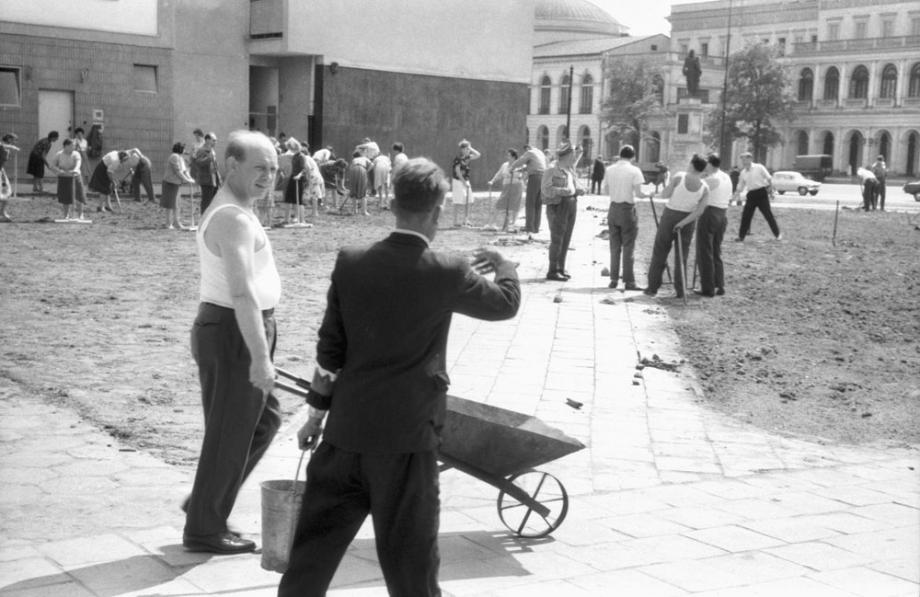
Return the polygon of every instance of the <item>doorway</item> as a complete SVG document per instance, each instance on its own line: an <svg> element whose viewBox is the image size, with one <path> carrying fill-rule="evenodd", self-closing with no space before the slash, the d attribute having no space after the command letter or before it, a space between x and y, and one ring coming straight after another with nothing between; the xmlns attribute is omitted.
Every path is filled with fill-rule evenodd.
<svg viewBox="0 0 920 597"><path fill-rule="evenodd" d="M62 146L63 140L69 137L72 133L74 106L74 95L73 91L48 90L40 89L38 97L38 138L43 138L53 131L59 132L59 137L52 147L49 153L49 160Z"/></svg>

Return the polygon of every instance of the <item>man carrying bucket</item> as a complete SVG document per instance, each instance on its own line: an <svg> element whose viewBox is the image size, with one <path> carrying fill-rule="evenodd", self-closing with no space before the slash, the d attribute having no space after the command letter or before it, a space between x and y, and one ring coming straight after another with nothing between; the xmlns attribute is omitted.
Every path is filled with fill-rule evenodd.
<svg viewBox="0 0 920 597"><path fill-rule="evenodd" d="M260 133L239 130L230 136L226 152L226 179L200 223L196 237L201 267L200 304L191 335L191 348L199 370L205 419L205 432L192 494L183 506L187 513L183 544L190 551L226 554L253 551L256 544L229 531L226 523L242 483L266 451L280 424L280 407L272 393L275 374L272 359L275 342L274 310L280 299L281 285L268 238L252 209L256 200L272 189L277 168L277 155L269 139Z"/></svg>
<svg viewBox="0 0 920 597"><path fill-rule="evenodd" d="M313 444L322 430L322 421L329 411L323 441L307 466L307 483L287 570L280 583L279 597L324 596L344 553L369 513L373 518L378 556L390 595L439 596L437 539L439 516L437 451L445 415L449 380L446 370L446 345L452 312L487 320L509 319L517 313L521 292L514 264L492 249L476 250L472 266L463 258L437 253L428 247L436 234L447 186L442 169L428 159L415 158L393 172L395 229L389 237L367 248L347 248L338 253L316 351L317 365L309 395L310 417L299 433L302 448ZM494 282L481 275L495 271Z"/></svg>

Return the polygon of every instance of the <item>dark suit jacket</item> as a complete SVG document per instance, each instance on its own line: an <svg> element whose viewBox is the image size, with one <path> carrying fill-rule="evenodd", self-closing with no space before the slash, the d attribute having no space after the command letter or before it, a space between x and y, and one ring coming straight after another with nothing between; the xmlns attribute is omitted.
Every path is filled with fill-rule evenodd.
<svg viewBox="0 0 920 597"><path fill-rule="evenodd" d="M308 401L315 407L329 409L323 440L342 450L369 453L406 453L437 449L445 413L448 384L445 353L451 317L454 312L485 320L499 320L513 318L520 306L520 288L514 265L506 264L497 271L494 282L474 272L464 257L439 254L429 249L421 238L397 232L365 249L341 249L332 276L326 312L319 333L316 362L328 371L341 370L329 398L312 395Z"/></svg>

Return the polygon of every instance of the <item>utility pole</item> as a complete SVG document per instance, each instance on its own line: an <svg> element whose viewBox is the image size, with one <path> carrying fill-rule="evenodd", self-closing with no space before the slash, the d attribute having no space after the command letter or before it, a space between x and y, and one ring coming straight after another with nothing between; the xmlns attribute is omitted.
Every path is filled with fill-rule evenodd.
<svg viewBox="0 0 920 597"><path fill-rule="evenodd" d="M728 83L729 63L731 36L732 14L732 0L729 0L726 46L724 50L724 75L722 93L722 114L720 128L720 138L719 155L725 164L726 155L725 151L726 135L727 92Z"/></svg>
<svg viewBox="0 0 920 597"><path fill-rule="evenodd" d="M566 131L566 141L571 140L570 124L571 120L572 104L572 92L574 85L573 75L574 69L574 65L570 66L569 80L569 84L567 108Z"/></svg>

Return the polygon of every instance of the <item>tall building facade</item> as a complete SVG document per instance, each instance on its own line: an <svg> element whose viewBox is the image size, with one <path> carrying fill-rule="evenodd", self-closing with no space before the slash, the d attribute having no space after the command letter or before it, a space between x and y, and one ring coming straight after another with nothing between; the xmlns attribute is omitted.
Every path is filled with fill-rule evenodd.
<svg viewBox="0 0 920 597"><path fill-rule="evenodd" d="M860 166L873 162L878 154L884 156L891 172L913 176L920 174L920 5L915 1L889 0L717 0L694 4L674 5L671 11L673 68L678 69L689 49L700 55L704 73L701 82L703 107L718 110L723 82L725 56L755 42L775 45L791 79L797 101L794 121L781 125L783 143L768 151L767 166L777 169L792 167L797 154L830 154L835 173L852 174ZM734 154L742 147L736 143Z"/></svg>
<svg viewBox="0 0 920 597"><path fill-rule="evenodd" d="M519 139L524 135L534 31L533 1L495 3L490 0L470 0L461 4L435 3L424 0L381 0L356 7L351 3L328 0L85 0L66 2L53 0L0 0L0 131L15 131L27 147L54 128L65 137L72 128L103 124L106 149L138 147L162 167L174 140L191 141L191 129L213 130L222 141L231 129L250 128L276 135L283 131L316 146L330 144L343 156L366 136L385 147L396 140L404 142L410 155L427 155L448 167L463 137L486 155L503 156L509 138ZM487 172L473 168L474 184L485 183Z"/></svg>

